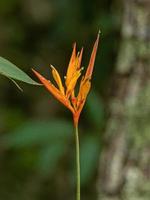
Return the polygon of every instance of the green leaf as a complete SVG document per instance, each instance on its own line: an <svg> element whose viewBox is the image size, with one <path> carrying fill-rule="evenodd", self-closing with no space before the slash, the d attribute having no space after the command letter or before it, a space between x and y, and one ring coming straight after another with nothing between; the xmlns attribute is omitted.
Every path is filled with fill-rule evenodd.
<svg viewBox="0 0 150 200"><path fill-rule="evenodd" d="M43 145L52 144L59 141L63 142L69 139L72 135L72 126L68 121L62 120L53 120L49 121L30 121L26 123L22 126L20 127L12 133L9 133L4 139L4 143L5 143L7 147L15 147L13 148L27 147L35 145Z"/></svg>
<svg viewBox="0 0 150 200"><path fill-rule="evenodd" d="M12 63L4 58L2 57L0 57L0 74L1 74L9 78L9 79L13 79L24 82L29 84L36 85L40 85L40 84L33 80L24 72Z"/></svg>

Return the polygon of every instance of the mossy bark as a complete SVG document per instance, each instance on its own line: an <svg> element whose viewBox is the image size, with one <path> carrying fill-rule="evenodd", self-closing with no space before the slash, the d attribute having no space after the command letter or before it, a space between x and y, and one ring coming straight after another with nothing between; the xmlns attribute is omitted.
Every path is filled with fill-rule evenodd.
<svg viewBox="0 0 150 200"><path fill-rule="evenodd" d="M122 40L116 66L114 85L115 89L114 96L110 102L110 117L108 121L107 127L104 140L105 146L101 155L100 161L98 186L99 200L150 200L150 0L123 0L122 36Z"/></svg>

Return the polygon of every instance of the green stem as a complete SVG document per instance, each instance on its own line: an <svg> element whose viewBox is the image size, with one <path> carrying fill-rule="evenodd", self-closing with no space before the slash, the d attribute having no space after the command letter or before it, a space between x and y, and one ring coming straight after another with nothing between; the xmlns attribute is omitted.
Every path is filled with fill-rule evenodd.
<svg viewBox="0 0 150 200"><path fill-rule="evenodd" d="M76 146L76 168L77 172L76 176L77 180L77 189L76 193L77 197L76 195L76 200L80 200L80 153L79 140L78 125L79 124L75 125L75 132Z"/></svg>

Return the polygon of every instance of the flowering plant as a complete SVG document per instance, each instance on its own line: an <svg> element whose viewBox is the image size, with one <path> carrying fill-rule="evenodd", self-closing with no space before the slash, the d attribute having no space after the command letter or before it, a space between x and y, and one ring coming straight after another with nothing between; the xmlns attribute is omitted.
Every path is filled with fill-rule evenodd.
<svg viewBox="0 0 150 200"><path fill-rule="evenodd" d="M52 95L64 105L72 112L73 116L75 130L76 142L76 154L77 176L77 200L80 200L80 158L79 143L78 124L81 112L83 108L86 101L86 99L91 87L91 80L95 61L99 40L99 34L100 36L99 32L93 48L88 67L84 76L82 76L80 83L79 91L77 95L76 94L75 88L78 80L81 75L83 68L81 65L82 58L83 52L83 47L80 52L76 53L76 43L74 44L72 54L70 60L65 78L65 85L63 85L62 80L58 72L55 68L55 67L51 65L52 74L55 81L57 85L57 87L53 85L50 81L45 78L39 73L36 70L32 69L33 71L40 81Z"/></svg>

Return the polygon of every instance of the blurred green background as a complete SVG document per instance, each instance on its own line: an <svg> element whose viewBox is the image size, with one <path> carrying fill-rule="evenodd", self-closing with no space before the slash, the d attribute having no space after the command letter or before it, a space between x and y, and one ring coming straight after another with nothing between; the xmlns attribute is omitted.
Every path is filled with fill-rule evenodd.
<svg viewBox="0 0 150 200"><path fill-rule="evenodd" d="M66 0L0 0L0 55L11 61L35 79L31 69L33 67L49 78L51 78L49 64L53 64L58 69L61 74L65 74L71 53L73 41L76 41L79 49L84 45L84 53L82 65L86 67L89 61L91 51L99 29L102 32L96 60L94 75L92 83L92 90L89 96L80 120L81 160L81 181L82 199L96 199L97 194L96 190L96 186L98 175L98 169L99 157L102 149L101 140L105 127L105 123L107 119L107 104L110 84L119 44L120 34L120 1L104 0L78 0L74 1ZM42 87L37 87L19 83L23 89L23 93L18 90L9 80L1 76L0 79L0 182L0 200L41 200L56 199L54 200L74 199L75 189L75 152L74 137L71 114Z"/></svg>

